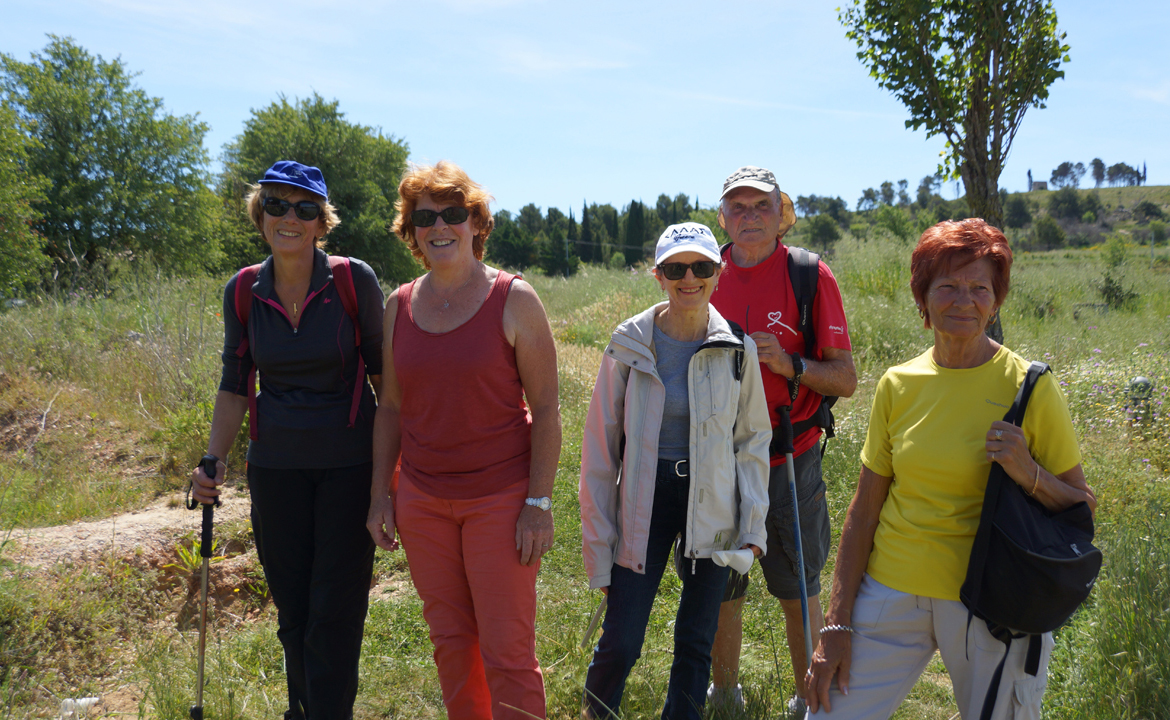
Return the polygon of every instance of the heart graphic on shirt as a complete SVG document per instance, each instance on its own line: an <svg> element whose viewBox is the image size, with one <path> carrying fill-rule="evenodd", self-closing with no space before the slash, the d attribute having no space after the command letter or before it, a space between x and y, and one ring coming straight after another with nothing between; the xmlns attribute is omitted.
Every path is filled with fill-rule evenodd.
<svg viewBox="0 0 1170 720"><path fill-rule="evenodd" d="M793 333L795 336L796 331L781 321L782 315L782 311L768 312L768 317L769 321L768 328L771 328L772 325L777 325L777 324Z"/></svg>

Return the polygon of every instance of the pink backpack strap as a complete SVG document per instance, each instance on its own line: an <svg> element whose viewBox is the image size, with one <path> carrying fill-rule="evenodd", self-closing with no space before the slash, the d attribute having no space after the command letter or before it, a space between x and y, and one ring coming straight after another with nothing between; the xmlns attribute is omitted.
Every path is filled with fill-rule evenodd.
<svg viewBox="0 0 1170 720"><path fill-rule="evenodd" d="M333 276L333 280L344 308L351 320L353 326L358 365L349 419L348 427L354 427L359 409L365 377L364 359L361 353L361 328L356 295L349 258L342 256L329 256L328 260Z"/></svg>
<svg viewBox="0 0 1170 720"><path fill-rule="evenodd" d="M253 286L261 266L257 264L241 269L237 275L234 297L235 312L243 328L241 339L236 351L237 358L243 358L249 350L249 336L248 325L253 297ZM250 439L258 440L256 388L256 367L254 361L247 377Z"/></svg>

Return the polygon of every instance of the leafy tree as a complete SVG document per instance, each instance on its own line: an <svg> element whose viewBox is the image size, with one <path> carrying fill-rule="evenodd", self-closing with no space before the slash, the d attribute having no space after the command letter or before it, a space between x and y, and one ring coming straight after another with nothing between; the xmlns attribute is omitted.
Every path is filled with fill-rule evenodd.
<svg viewBox="0 0 1170 720"><path fill-rule="evenodd" d="M1033 223L1033 237L1035 242L1050 250L1064 245L1066 238L1065 232L1051 216L1043 215L1036 218Z"/></svg>
<svg viewBox="0 0 1170 720"><path fill-rule="evenodd" d="M1099 219L1102 217L1102 204L1097 192L1093 191L1088 191L1082 200L1081 205L1082 209L1087 212L1092 212L1095 217Z"/></svg>
<svg viewBox="0 0 1170 720"><path fill-rule="evenodd" d="M880 187L880 195L881 203L885 205L893 205L895 200L895 194L893 182L888 181L884 181Z"/></svg>
<svg viewBox="0 0 1170 720"><path fill-rule="evenodd" d="M43 203L48 182L44 177L29 174L26 165L29 151L37 142L18 128L15 111L0 104L0 292L16 295L17 287L39 280L39 270L48 263L48 257L43 253L45 239L33 228L41 215L33 207Z"/></svg>
<svg viewBox="0 0 1170 720"><path fill-rule="evenodd" d="M1123 162L1109 166L1106 172L1106 177L1110 186L1134 186L1139 184L1141 179L1141 173L1136 169Z"/></svg>
<svg viewBox="0 0 1170 720"><path fill-rule="evenodd" d="M1083 163L1072 163L1067 161L1061 163L1057 168L1053 170L1050 180L1051 185L1057 188L1062 187L1077 188L1081 179L1086 174L1086 169Z"/></svg>
<svg viewBox="0 0 1170 720"><path fill-rule="evenodd" d="M539 267L549 276L558 276L569 277L575 274L579 264L573 244L562 236L550 236L542 231L535 239Z"/></svg>
<svg viewBox="0 0 1170 720"><path fill-rule="evenodd" d="M1066 186L1049 196L1048 205L1048 214L1054 218L1068 218L1073 219L1080 218L1083 212L1079 194L1072 186Z"/></svg>
<svg viewBox="0 0 1170 720"><path fill-rule="evenodd" d="M294 160L320 168L329 189L330 201L337 209L341 224L328 236L329 252L357 257L370 264L383 280L403 283L418 275L421 269L404 244L389 231L399 181L405 169L407 144L374 128L348 122L337 101L328 101L315 93L310 97L291 102L284 97L259 110L253 110L242 131L224 150L224 168L219 180L218 192L230 214L229 267L236 267L258 261L270 252L248 218L242 201L249 184L255 183L275 161Z"/></svg>
<svg viewBox="0 0 1170 720"><path fill-rule="evenodd" d="M840 239L840 230L837 222L828 214L814 215L809 221L807 233L811 244L820 243L822 248L822 254L827 254L830 246Z"/></svg>
<svg viewBox="0 0 1170 720"><path fill-rule="evenodd" d="M862 212L871 210L879 204L878 192L873 188L868 188L863 191L862 195L857 202L857 211Z"/></svg>
<svg viewBox="0 0 1170 720"><path fill-rule="evenodd" d="M540 208L534 204L530 203L522 207L516 218L516 222L523 231L533 238L541 232L545 230L545 221Z"/></svg>
<svg viewBox="0 0 1170 720"><path fill-rule="evenodd" d="M922 180L917 188L916 199L916 204L922 208L930 207L932 199L941 188L941 176L936 174L925 176Z"/></svg>
<svg viewBox="0 0 1170 720"><path fill-rule="evenodd" d="M1044 105L1050 84L1064 75L1058 66L1068 61L1064 35L1056 28L1056 16L1051 0L856 0L837 15L859 48L858 56L881 86L891 91L910 111L907 127L925 128L928 137L943 135L949 148L941 169L948 176L956 167L963 180L971 212L997 226L1002 225L1003 213L998 191L1000 174L1027 108Z"/></svg>
<svg viewBox="0 0 1170 720"><path fill-rule="evenodd" d="M633 265L643 258L643 246L646 235L646 225L644 213L644 206L638 201L634 200L628 205L625 232L625 242L622 251L628 265Z"/></svg>
<svg viewBox="0 0 1170 720"><path fill-rule="evenodd" d="M901 241L905 242L911 239L914 233L914 227L908 214L904 209L888 205L884 205L878 208L875 226L886 231Z"/></svg>
<svg viewBox="0 0 1170 720"><path fill-rule="evenodd" d="M1028 202L1022 195L1011 195L1005 205L1005 222L1007 227L1019 229L1024 227L1032 221L1032 217Z"/></svg>
<svg viewBox="0 0 1170 720"><path fill-rule="evenodd" d="M567 236L568 228L568 219L558 208L550 207L547 212L544 228L545 233L551 238L557 239L562 238Z"/></svg>
<svg viewBox="0 0 1170 720"><path fill-rule="evenodd" d="M182 270L212 266L219 261L219 237L213 230L217 213L215 199L208 188L207 155L202 144L208 126L192 116L178 117L164 113L162 102L133 85L134 74L127 71L120 60L107 61L86 51L71 39L50 35L50 43L27 64L0 53L0 95L17 116L19 127L37 141L24 146L24 164L29 177L45 177L49 184L42 198L30 197L39 216L33 227L45 240L44 251L57 265L72 264L79 270L117 255L148 256L167 269Z"/></svg>
<svg viewBox="0 0 1170 720"><path fill-rule="evenodd" d="M1135 218L1140 222L1163 219L1165 215L1159 206L1148 200L1142 200L1133 206L1132 211Z"/></svg>
<svg viewBox="0 0 1170 720"><path fill-rule="evenodd" d="M489 261L501 266L517 270L524 270L532 265L536 250L532 238L522 231L513 219L510 212L501 209L494 216L494 228L487 244L485 253Z"/></svg>
<svg viewBox="0 0 1170 720"><path fill-rule="evenodd" d="M620 225L619 214L616 209L607 203L602 205L595 204L591 206L591 214L604 225L609 239L616 241L620 236Z"/></svg>
<svg viewBox="0 0 1170 720"><path fill-rule="evenodd" d="M908 191L908 181L904 179L897 182L897 186L898 190L897 194L898 200L898 204L903 207L909 207L911 204L911 200Z"/></svg>
<svg viewBox="0 0 1170 720"><path fill-rule="evenodd" d="M1166 223L1160 220L1152 220L1149 224L1151 246L1158 246L1166 243L1167 233Z"/></svg>
<svg viewBox="0 0 1170 720"><path fill-rule="evenodd" d="M587 204L583 202L580 235L579 239L578 256L588 262L601 262L601 258L600 245L596 244L592 227L592 221Z"/></svg>
<svg viewBox="0 0 1170 720"><path fill-rule="evenodd" d="M1106 172L1106 167L1103 161L1099 158L1094 158L1090 163L1092 175L1095 183L1095 188L1099 188L1105 180Z"/></svg>
<svg viewBox="0 0 1170 720"><path fill-rule="evenodd" d="M841 197L818 196L814 194L809 196L799 196L794 204L796 209L804 216L809 217L825 214L830 216L840 225L847 226L850 219L845 201Z"/></svg>

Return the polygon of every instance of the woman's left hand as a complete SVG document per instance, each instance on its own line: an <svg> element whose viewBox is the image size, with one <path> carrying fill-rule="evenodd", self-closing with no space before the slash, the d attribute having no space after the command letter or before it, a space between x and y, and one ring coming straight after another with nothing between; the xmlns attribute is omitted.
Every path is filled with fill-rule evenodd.
<svg viewBox="0 0 1170 720"><path fill-rule="evenodd" d="M553 544L555 532L551 509L546 511L535 507L526 505L521 511L516 525L516 546L520 554L520 562L524 565L533 565L545 554L550 551Z"/></svg>
<svg viewBox="0 0 1170 720"><path fill-rule="evenodd" d="M761 555L762 551L759 547L753 544L745 544L739 549L750 549L753 553L754 557L758 559Z"/></svg>
<svg viewBox="0 0 1170 720"><path fill-rule="evenodd" d="M1030 481L1035 474L1036 463L1031 457L1022 428L1002 420L993 422L986 436L986 446L988 460L999 463L1013 480L1019 484L1025 479Z"/></svg>

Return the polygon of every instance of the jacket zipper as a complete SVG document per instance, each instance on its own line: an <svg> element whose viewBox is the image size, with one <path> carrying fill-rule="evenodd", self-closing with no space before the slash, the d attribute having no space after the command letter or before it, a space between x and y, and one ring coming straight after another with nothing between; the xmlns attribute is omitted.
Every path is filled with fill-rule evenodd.
<svg viewBox="0 0 1170 720"><path fill-rule="evenodd" d="M289 316L281 304L268 298L260 298L260 300L277 309L280 313L288 322L293 331L294 336L299 334L299 322L294 324L293 320ZM313 298L321 293L331 283L327 283L322 288L309 294L305 299L302 306L301 315L302 316L309 303Z"/></svg>

